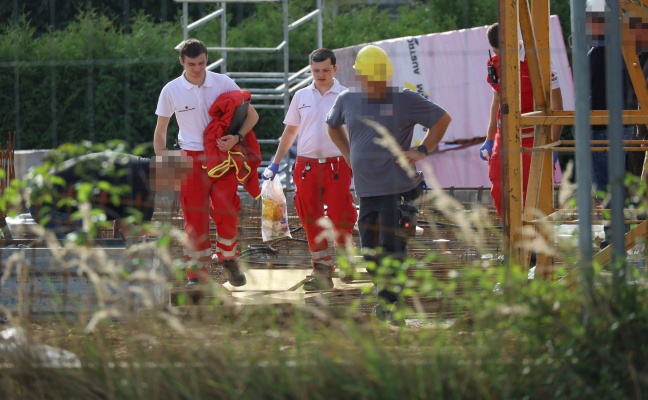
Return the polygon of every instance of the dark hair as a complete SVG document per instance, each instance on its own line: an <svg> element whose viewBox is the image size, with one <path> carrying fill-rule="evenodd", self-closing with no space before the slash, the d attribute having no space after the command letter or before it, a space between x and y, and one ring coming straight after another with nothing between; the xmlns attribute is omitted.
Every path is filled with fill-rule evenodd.
<svg viewBox="0 0 648 400"><path fill-rule="evenodd" d="M318 48L311 53L309 57L309 64L312 64L314 62L322 62L326 60L326 59L330 59L333 66L337 65L336 64L336 58L335 54L332 50L325 48Z"/></svg>
<svg viewBox="0 0 648 400"><path fill-rule="evenodd" d="M499 49L499 32L498 23L495 23L487 28L487 36L490 46L496 49Z"/></svg>
<svg viewBox="0 0 648 400"><path fill-rule="evenodd" d="M184 62L185 56L191 58L195 58L204 53L207 57L207 48L203 42L199 40L191 38L184 42L180 51L180 56Z"/></svg>

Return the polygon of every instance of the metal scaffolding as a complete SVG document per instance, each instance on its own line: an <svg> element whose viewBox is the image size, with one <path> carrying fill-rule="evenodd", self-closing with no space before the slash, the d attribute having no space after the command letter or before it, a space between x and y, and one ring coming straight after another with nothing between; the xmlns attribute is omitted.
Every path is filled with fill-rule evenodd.
<svg viewBox="0 0 648 400"><path fill-rule="evenodd" d="M607 266L625 256L625 252L639 242L648 238L648 221L623 220L623 205L612 199L612 230L623 231L624 224L637 224L624 236L616 235L616 244L613 235L613 244L592 256L591 226L593 218L591 183L591 156L590 125L609 125L613 128L622 124L648 124L648 87L637 57L635 38L626 24L619 30L618 16L628 12L648 21L648 0L607 0L607 4L612 10L610 20L617 16L616 23L608 32L611 53L616 50L622 55L638 99L639 110L621 110L617 107L610 107L610 111L590 111L586 34L585 36L585 0L572 0L572 29L574 40L573 66L576 95L576 111L551 111L549 19L549 0L534 0L531 7L528 0L500 0L500 40L502 87L501 100L503 140L504 231L508 241L508 251L519 264L529 265L529 249L524 248L523 226L530 226L549 243L553 243L553 232L541 229L542 225L579 221L579 267L585 267L587 277L591 274L592 264ZM575 152L578 183L578 209L556 210L553 203L552 151ZM519 75L518 26L525 45L535 103L535 112L521 114L519 91ZM537 126L525 206L522 199L521 136L511 132L520 132L520 126ZM610 151L610 158L623 151L644 151L648 141L622 141L620 137L612 137L604 142L607 146L596 150ZM550 143L549 130L552 125L575 125L576 140ZM539 275L545 278L556 277L551 258L539 253L537 262ZM624 172L614 168L610 170L613 198L615 191L614 182L624 182L613 175ZM611 65L606 72L610 78L614 73ZM641 178L646 179L646 162Z"/></svg>
<svg viewBox="0 0 648 400"><path fill-rule="evenodd" d="M246 83L245 88L251 92L255 108L282 109L287 112L290 102L290 96L297 90L309 84L312 79L307 66L296 72L290 72L289 60L290 52L289 36L290 32L305 23L314 20L317 24L317 48L322 47L322 0L315 0L315 9L309 13L292 22L289 22L288 0L174 0L178 3L182 3L183 13L182 21L183 31L183 41L188 39L190 31L218 18L220 22L220 46L212 46L205 40L209 52L219 52L220 58L208 66L209 71L220 67L220 72L227 75L239 84ZM227 27L226 8L228 3L259 3L261 2L277 2L282 4L283 14L282 21L276 21L283 25L283 40L275 47L227 47ZM270 53L283 52L283 71L274 72L260 71L230 72L227 68L227 54L235 52L253 52ZM193 22L189 23L189 3L203 3L218 4L218 8L209 14ZM246 84L260 84L266 87L252 87ZM174 48L179 51L182 42ZM268 88L274 84L278 86Z"/></svg>

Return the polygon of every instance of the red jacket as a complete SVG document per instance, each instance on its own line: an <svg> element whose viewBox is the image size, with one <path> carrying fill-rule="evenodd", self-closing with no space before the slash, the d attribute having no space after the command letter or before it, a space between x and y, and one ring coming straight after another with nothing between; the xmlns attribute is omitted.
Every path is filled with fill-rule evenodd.
<svg viewBox="0 0 648 400"><path fill-rule="evenodd" d="M535 111L533 92L528 63L525 57L520 63L519 69L520 73L520 88L521 114L527 113ZM500 61L498 55L492 55L492 61L488 60L487 65L495 65L497 77L500 77ZM494 90L500 93L500 87L499 83L492 83L489 76L487 76L487 80ZM498 123L501 119L500 111L498 108ZM528 130L533 131L531 128L523 127L523 131Z"/></svg>
<svg viewBox="0 0 648 400"><path fill-rule="evenodd" d="M244 137L243 143L239 143L226 153L219 150L217 144L217 139L226 134L235 111L237 107L252 98L250 92L245 90L239 90L222 94L218 97L210 108L209 115L213 118L204 131L204 147L206 162L203 167L211 178L218 178L232 169L238 180L252 197L256 199L260 196L260 187L257 170L261 163L260 147L253 131L249 131Z"/></svg>

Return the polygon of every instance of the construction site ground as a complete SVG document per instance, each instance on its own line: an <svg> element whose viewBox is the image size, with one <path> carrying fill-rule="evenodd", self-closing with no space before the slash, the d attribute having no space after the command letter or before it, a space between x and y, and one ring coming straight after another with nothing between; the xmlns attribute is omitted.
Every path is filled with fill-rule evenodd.
<svg viewBox="0 0 648 400"><path fill-rule="evenodd" d="M261 237L261 202L243 198L240 212L238 242L240 253L240 262L247 276L247 285L240 287L231 287L219 263L212 263L210 271L213 282L220 284L231 293L232 304L243 305L293 304L331 307L357 305L356 310L367 315L376 303L373 283L366 271L363 259L358 252L351 261L356 267L356 279L349 283L344 283L337 277L333 279L335 289L316 292L305 292L302 286L311 273L311 259L307 241L291 200L292 194L287 192L289 223L292 236L264 242ZM499 265L502 253L499 219L494 209L488 202L481 203L482 194L488 201L488 190L475 189L454 205L461 207L453 212L469 214L477 208L486 219L480 222L490 228L480 231L482 247L478 249L466 241L463 228L440 212L431 201L422 200L415 204L419 210L417 235L408 244L408 255L419 261L408 270L408 276L420 279L419 271L424 270L434 279L445 282L465 268ZM406 298L406 302L411 308L428 315L445 315L454 313L453 299L462 294L465 285L457 284L451 293L441 293L437 296ZM182 228L182 220L176 205L172 207L173 225ZM184 280L175 280L174 291L181 293L186 292ZM173 246L174 257L182 257L182 246L176 242ZM356 228L353 239L357 249L361 246ZM190 306L191 301L184 299L185 306Z"/></svg>
<svg viewBox="0 0 648 400"><path fill-rule="evenodd" d="M217 288L216 292L209 290L196 297L196 291L187 290L183 271L171 276L167 306L190 313L201 307L209 313L224 313L228 308L280 306L297 307L309 305L330 309L352 309L361 315L369 315L376 302L375 287L365 268L364 261L359 252L360 243L357 228L352 238L357 252L346 259L356 268L355 280L345 283L335 276L333 289L314 292L304 292L303 284L311 275L311 259L307 241L292 202L293 191L287 191L288 215L291 236L264 242L261 237L261 200L255 201L241 193L242 203L239 219L238 247L240 254L239 261L247 277L247 284L240 287L231 287L220 264L214 261L210 266L210 288ZM453 282L445 289L423 290L420 295L407 295L404 302L419 315L436 316L449 316L458 312L457 300L467 290L474 290L475 282L464 278L467 269L474 268L487 272L501 265L502 249L500 221L491 204L488 191L482 188L472 189L467 188L459 191L445 190L450 202L443 205L444 212L440 211L439 201L425 196L414 204L419 210L416 236L408 242L408 256L415 260L406 272L415 288L426 280L438 283ZM66 310L74 310L74 301L96 298L86 292L92 289L89 282L81 282L73 272L55 272L49 280L66 293L54 293L52 283L34 286L39 279L37 272L27 285L32 312L38 307L42 312L59 307L46 298L67 298ZM160 203L154 215L154 221L167 222L181 230L184 222L176 199ZM1 288L4 306L16 307L21 279L14 270L13 286ZM173 259L182 261L183 249L180 240L171 240L169 250ZM41 242L39 257L52 258ZM116 258L124 257L126 250L122 242L123 251L112 248ZM212 222L212 243L215 243L215 227ZM109 235L113 232L103 231L102 235ZM28 253L27 260L36 257ZM110 247L104 243L96 247Z"/></svg>

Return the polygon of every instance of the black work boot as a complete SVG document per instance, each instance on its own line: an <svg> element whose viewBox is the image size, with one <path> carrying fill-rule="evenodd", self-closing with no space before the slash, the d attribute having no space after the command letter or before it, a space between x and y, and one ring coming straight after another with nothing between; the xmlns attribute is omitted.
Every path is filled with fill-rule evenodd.
<svg viewBox="0 0 648 400"><path fill-rule="evenodd" d="M315 262L317 263L313 263L313 270L312 277L304 283L303 287L305 291L309 291L329 289L333 288L334 286L332 279L332 270L329 265Z"/></svg>
<svg viewBox="0 0 648 400"><path fill-rule="evenodd" d="M232 260L224 260L222 263L223 268L227 276L229 283L233 286L237 287L245 285L247 282L246 277L240 269L236 260L230 259Z"/></svg>

